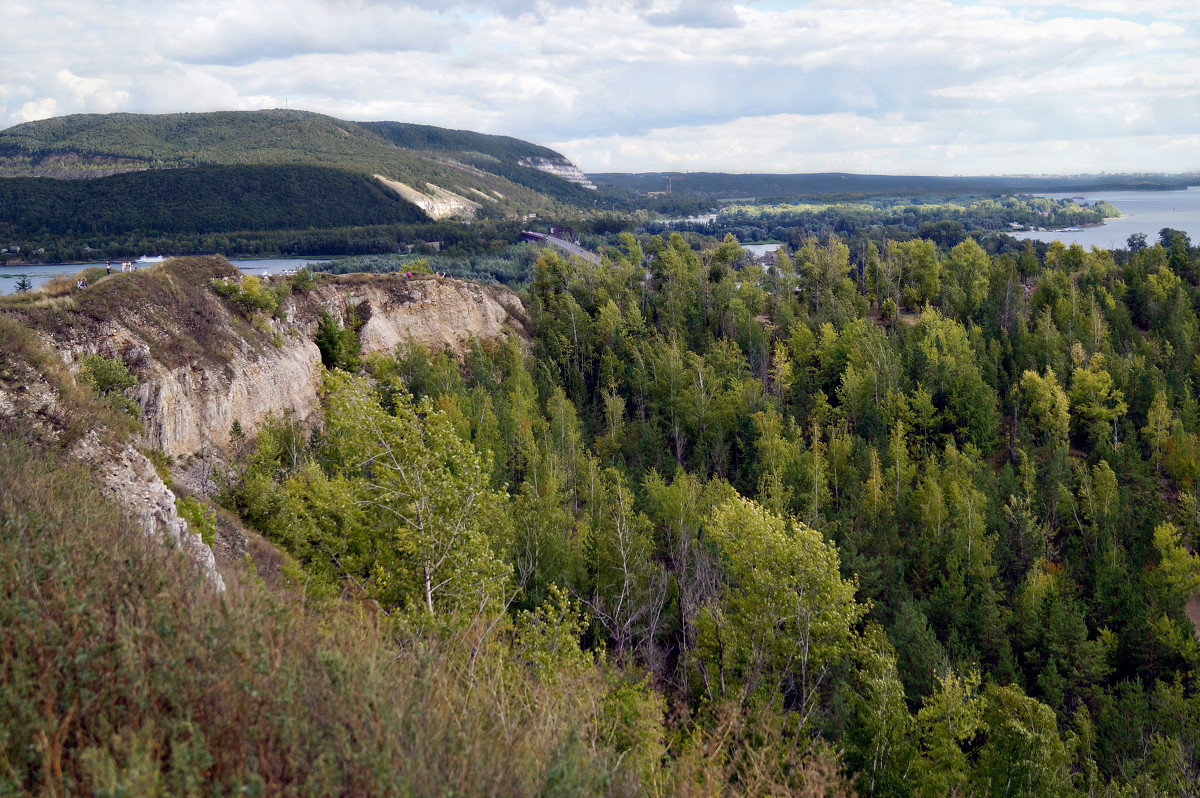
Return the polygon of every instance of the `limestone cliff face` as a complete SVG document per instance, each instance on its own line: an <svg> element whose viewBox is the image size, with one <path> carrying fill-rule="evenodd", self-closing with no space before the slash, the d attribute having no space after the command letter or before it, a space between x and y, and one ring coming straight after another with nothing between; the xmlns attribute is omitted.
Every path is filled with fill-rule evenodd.
<svg viewBox="0 0 1200 798"><path fill-rule="evenodd" d="M318 402L320 355L315 343L294 335L274 350L237 352L221 369L185 366L168 369L155 362L148 363L137 391L148 445L176 457L196 452L211 445L224 446L235 420L249 431L271 414L278 416L290 411L299 421L308 421Z"/></svg>
<svg viewBox="0 0 1200 798"><path fill-rule="evenodd" d="M452 217L472 218L481 205L454 192L431 183L426 183L426 191L422 192L398 181L376 174L375 178L396 192L406 200L418 206L432 218L437 219ZM483 194L485 199L491 199Z"/></svg>
<svg viewBox="0 0 1200 798"><path fill-rule="evenodd" d="M24 356L0 358L0 425L16 428L28 439L69 444L72 455L91 465L102 492L121 504L146 535L182 551L219 591L224 587L211 550L177 513L174 496L148 459L129 443L108 438L64 398L76 389L67 371L78 372L84 356L98 354L123 361L139 382L134 392L144 427L143 440L132 442L176 457L177 466L190 455L204 453L175 475L185 489L203 493L215 459L220 460L235 420L249 433L269 415L289 414L305 423L318 413L321 357L313 339L324 311L346 322L352 315L361 322L359 334L363 352L388 351L407 341L462 355L470 339L489 340L513 332L525 338L525 316L519 298L509 290L428 276L353 275L322 278L312 290L285 295L279 311L272 315L239 309L232 284L241 284L242 276L222 258L192 258L168 262L134 274L113 275L80 292L43 296L2 309L10 330L25 328L40 340Z"/></svg>
<svg viewBox="0 0 1200 798"><path fill-rule="evenodd" d="M519 299L511 291L483 288L475 284L446 279L412 278L389 292L373 286L362 290L344 289L344 302L354 307L358 317L367 319L358 332L363 351L391 351L399 344L411 340L435 351L447 348L459 354L472 337L483 340L494 339L503 335L506 328L513 327L522 312ZM329 297L335 306L342 297Z"/></svg>
<svg viewBox="0 0 1200 798"><path fill-rule="evenodd" d="M227 335L220 340L220 357L172 364L155 357L153 348L162 348L161 331L139 323L136 317L105 322L99 335L57 342L61 356L69 363L90 352L123 359L139 377L136 399L142 410L146 444L176 458L211 448L224 449L234 420L249 432L271 413L277 417L289 412L297 421L310 422L319 405L320 353L313 341L322 309L345 323L351 309L362 323L359 334L362 352L391 351L401 342L411 341L438 351L446 349L460 355L470 339L493 340L511 330L524 335L523 311L519 298L509 290L428 276L405 277L349 276L320 282L315 290L289 298L283 320L271 320L269 334Z"/></svg>
<svg viewBox="0 0 1200 798"><path fill-rule="evenodd" d="M234 420L249 431L269 415L289 412L299 421L308 422L318 406L320 353L313 341L321 309L346 322L350 308L363 323L358 333L363 352L388 351L409 340L437 351L447 348L459 354L472 337L482 340L499 338L509 327L523 333L520 301L513 292L450 279L397 277L323 282L317 289L292 301L285 321L275 325L280 345L263 348L243 347L220 369L199 368L189 365L168 369L149 361L137 397L142 410L148 444L176 457L212 446L223 448Z"/></svg>

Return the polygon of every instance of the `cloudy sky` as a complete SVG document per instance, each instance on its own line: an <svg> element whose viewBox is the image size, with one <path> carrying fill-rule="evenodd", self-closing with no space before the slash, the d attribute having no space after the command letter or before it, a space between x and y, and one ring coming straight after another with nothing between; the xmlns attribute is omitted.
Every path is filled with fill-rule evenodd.
<svg viewBox="0 0 1200 798"><path fill-rule="evenodd" d="M1200 1L1188 0L636 0L185 0L4 0L5 35L0 51L0 127L64 114L119 111L153 113L292 107L352 120L398 120L512 135L558 149L588 171L869 172L899 174L989 174L1200 171Z"/></svg>

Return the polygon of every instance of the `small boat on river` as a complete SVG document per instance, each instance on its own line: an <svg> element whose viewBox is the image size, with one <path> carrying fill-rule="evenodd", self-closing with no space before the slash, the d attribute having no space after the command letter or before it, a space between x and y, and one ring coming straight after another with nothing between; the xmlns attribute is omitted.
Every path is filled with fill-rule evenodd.
<svg viewBox="0 0 1200 798"><path fill-rule="evenodd" d="M151 256L144 255L139 257L136 263L141 264L148 264L161 263L166 259L161 255Z"/></svg>

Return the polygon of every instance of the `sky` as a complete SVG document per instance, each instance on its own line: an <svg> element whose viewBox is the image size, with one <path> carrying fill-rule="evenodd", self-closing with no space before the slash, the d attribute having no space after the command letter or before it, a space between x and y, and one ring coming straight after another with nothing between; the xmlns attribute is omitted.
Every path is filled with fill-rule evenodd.
<svg viewBox="0 0 1200 798"><path fill-rule="evenodd" d="M0 128L63 114L116 112L165 113L290 107L357 121L394 120L514 136L561 151L587 172L691 171L956 175L1200 172L1200 3L1195 0L635 0L463 0L4 0L5 38L0 48Z"/></svg>

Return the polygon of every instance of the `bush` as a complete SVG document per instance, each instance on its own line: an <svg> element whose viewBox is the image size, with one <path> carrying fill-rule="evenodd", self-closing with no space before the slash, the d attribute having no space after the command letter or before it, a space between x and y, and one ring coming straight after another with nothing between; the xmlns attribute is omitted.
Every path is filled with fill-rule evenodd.
<svg viewBox="0 0 1200 798"><path fill-rule="evenodd" d="M315 339L315 343L320 351L323 365L328 369L340 369L353 373L360 368L359 343L355 327L357 320L351 308L348 314L347 325L343 327L327 310L322 310Z"/></svg>
<svg viewBox="0 0 1200 798"><path fill-rule="evenodd" d="M210 546L214 543L217 531L214 511L194 499L187 497L177 497L175 503L178 514L188 523L189 531L199 534L205 544Z"/></svg>
<svg viewBox="0 0 1200 798"><path fill-rule="evenodd" d="M85 356L81 362L80 373L80 381L94 390L96 394L116 409L125 411L136 418L139 413L139 407L133 399L123 394L124 389L136 386L139 381L129 372L125 363L118 359L105 357L97 354Z"/></svg>
<svg viewBox="0 0 1200 798"><path fill-rule="evenodd" d="M297 269L295 274L291 278L291 288L292 292L306 292L312 290L316 284L315 276L308 266Z"/></svg>
<svg viewBox="0 0 1200 798"><path fill-rule="evenodd" d="M265 315L275 314L280 308L283 301L292 291L292 283L288 281L277 281L269 283L258 277L244 274L238 282L228 279L216 279L211 282L212 287L218 294L242 308L249 317L261 312Z"/></svg>

